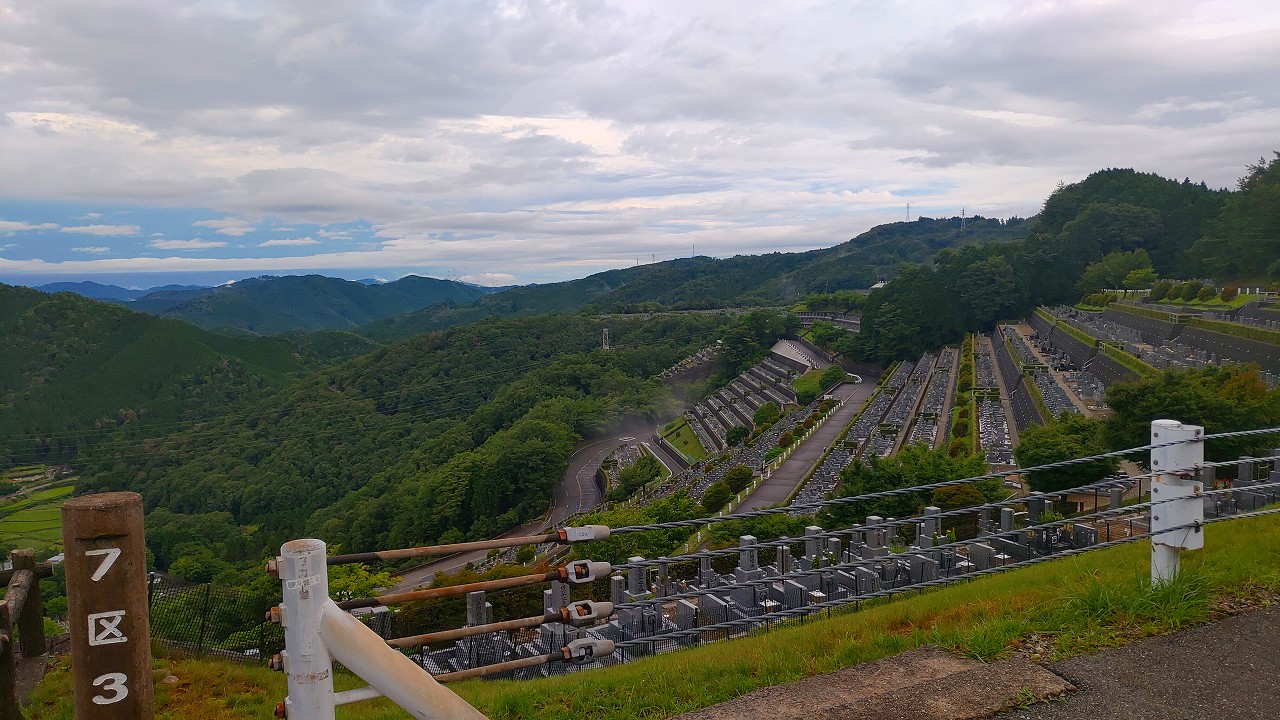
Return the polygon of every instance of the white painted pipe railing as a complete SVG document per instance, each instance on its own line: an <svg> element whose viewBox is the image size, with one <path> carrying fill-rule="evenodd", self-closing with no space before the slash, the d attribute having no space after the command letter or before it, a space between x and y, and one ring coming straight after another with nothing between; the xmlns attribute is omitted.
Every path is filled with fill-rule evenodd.
<svg viewBox="0 0 1280 720"><path fill-rule="evenodd" d="M277 716L293 720L335 720L335 706L382 695L390 699L414 717L423 720L485 720L485 716L451 691L439 684L430 674L395 649L357 619L341 609L328 597L326 545L319 539L300 539L283 544L276 569L283 585L283 602L280 608L280 620L285 630L286 649L280 659L288 679L288 698L277 707ZM335 658L371 686L334 695L332 662Z"/></svg>

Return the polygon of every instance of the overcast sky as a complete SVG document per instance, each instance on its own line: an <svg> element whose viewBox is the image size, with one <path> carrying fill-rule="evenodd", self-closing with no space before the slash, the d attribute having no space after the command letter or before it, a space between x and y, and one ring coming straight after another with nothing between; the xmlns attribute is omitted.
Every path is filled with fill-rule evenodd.
<svg viewBox="0 0 1280 720"><path fill-rule="evenodd" d="M426 274L490 284L545 282L676 256L794 251L839 244L874 225L920 215L1031 216L1059 181L1072 182L1104 167L1129 167L1225 187L1280 144L1280 3L1260 2L817 2L677 1L581 2L118 0L0 0L0 281L89 277L138 285L188 277L211 282L260 274L313 271L350 277Z"/></svg>

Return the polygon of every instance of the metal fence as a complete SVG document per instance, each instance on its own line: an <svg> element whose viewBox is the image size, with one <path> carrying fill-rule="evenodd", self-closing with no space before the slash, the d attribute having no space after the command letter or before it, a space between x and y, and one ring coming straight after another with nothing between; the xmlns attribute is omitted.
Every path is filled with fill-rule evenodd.
<svg viewBox="0 0 1280 720"><path fill-rule="evenodd" d="M197 656L213 656L247 662L264 661L284 649L284 633L280 625L265 621L267 611L278 602L279 598L211 584L189 584L152 574L149 578L148 598L152 640L161 646Z"/></svg>

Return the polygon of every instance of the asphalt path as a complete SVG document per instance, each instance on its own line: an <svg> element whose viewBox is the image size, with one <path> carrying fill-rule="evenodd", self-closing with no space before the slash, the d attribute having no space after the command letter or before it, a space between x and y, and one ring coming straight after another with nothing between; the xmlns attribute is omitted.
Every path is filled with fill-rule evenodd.
<svg viewBox="0 0 1280 720"><path fill-rule="evenodd" d="M813 465L821 459L825 451L837 438L876 388L873 383L847 383L836 388L832 394L845 399L845 403L765 481L738 507L735 511L749 511L773 506L785 501L800 483Z"/></svg>

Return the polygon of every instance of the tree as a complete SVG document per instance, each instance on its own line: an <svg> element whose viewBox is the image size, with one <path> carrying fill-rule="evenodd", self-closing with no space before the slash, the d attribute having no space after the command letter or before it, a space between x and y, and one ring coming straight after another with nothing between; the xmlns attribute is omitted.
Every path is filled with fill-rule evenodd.
<svg viewBox="0 0 1280 720"><path fill-rule="evenodd" d="M848 376L844 369L837 364L833 364L823 372L820 381L820 385L824 391L846 380Z"/></svg>
<svg viewBox="0 0 1280 720"><path fill-rule="evenodd" d="M1144 268L1131 270L1124 278L1122 283L1124 288L1129 289L1144 289L1153 287L1157 280L1157 274L1153 268L1148 267Z"/></svg>
<svg viewBox="0 0 1280 720"><path fill-rule="evenodd" d="M856 460L841 473L841 482L834 496L844 497L977 476L986 473L986 465L982 458L967 452L954 457L941 450L933 450L922 443L908 446L891 458L871 457L868 461ZM900 518L919 514L932 495L924 493L912 493L898 496L828 507L822 512L823 526L834 527L861 522L869 515ZM985 497L992 497L999 491L1000 483L996 480L977 483L973 486Z"/></svg>
<svg viewBox="0 0 1280 720"><path fill-rule="evenodd" d="M768 425L771 425L779 419L781 415L780 407L775 402L766 402L754 411L753 416L753 422L758 429Z"/></svg>
<svg viewBox="0 0 1280 720"><path fill-rule="evenodd" d="M743 442L750 434L750 429L743 425L732 427L726 431L725 441L730 446L734 446Z"/></svg>
<svg viewBox="0 0 1280 720"><path fill-rule="evenodd" d="M717 512L723 508L734 494L725 482L721 481L711 485L704 494L702 501L702 507L708 514Z"/></svg>
<svg viewBox="0 0 1280 720"><path fill-rule="evenodd" d="M1151 301L1156 302L1163 300L1168 296L1173 286L1173 284L1168 281L1163 280L1156 283L1152 288L1152 290L1148 297Z"/></svg>
<svg viewBox="0 0 1280 720"><path fill-rule="evenodd" d="M1099 261L1088 264L1077 285L1077 289L1083 293L1090 293L1105 289L1113 289L1130 286L1125 283L1132 275L1139 284L1149 279L1154 284L1156 275L1146 250L1141 248L1130 252L1110 252ZM1151 285L1137 284L1131 287L1148 287Z"/></svg>
<svg viewBox="0 0 1280 720"><path fill-rule="evenodd" d="M1195 300L1203 286L1201 283L1194 281L1183 284L1181 298L1182 300L1188 302Z"/></svg>
<svg viewBox="0 0 1280 720"><path fill-rule="evenodd" d="M367 565L357 563L331 567L328 571L328 581L330 596L336 601L342 601L375 596L378 590L391 587L399 578L384 570L372 572ZM337 545L329 547L336 555Z"/></svg>
<svg viewBox="0 0 1280 720"><path fill-rule="evenodd" d="M810 335L815 343L824 347L829 347L846 332L838 328L830 322L826 321L815 321L810 331Z"/></svg>
<svg viewBox="0 0 1280 720"><path fill-rule="evenodd" d="M1100 421L1064 412L1059 418L1043 426L1029 426L1020 436L1014 455L1021 467L1033 467L1096 454L1105 450ZM1034 491L1047 492L1067 489L1095 482L1114 472L1118 466L1115 460L1108 459L1043 471L1028 473L1028 483Z"/></svg>
<svg viewBox="0 0 1280 720"><path fill-rule="evenodd" d="M1208 301L1214 299L1218 293L1212 286L1206 286L1201 288L1197 294L1196 299L1202 302Z"/></svg>
<svg viewBox="0 0 1280 720"><path fill-rule="evenodd" d="M754 476L752 469L744 465L737 465L726 472L723 480L731 491L736 494L744 490L750 483Z"/></svg>
<svg viewBox="0 0 1280 720"><path fill-rule="evenodd" d="M1147 444L1150 440L1150 423L1157 419L1174 419L1185 423L1204 426L1207 433L1212 433L1280 426L1280 389L1268 389L1256 367L1247 365L1224 366L1162 371L1134 382L1118 383L1107 389L1107 403L1113 411L1105 424L1104 436L1110 448L1119 449ZM1206 458L1210 460L1229 460L1244 454L1269 455L1268 449L1275 446L1275 437L1257 436L1206 442Z"/></svg>
<svg viewBox="0 0 1280 720"><path fill-rule="evenodd" d="M1239 292L1237 287L1231 286L1223 288L1219 296L1220 300L1224 302L1229 303L1237 297Z"/></svg>
<svg viewBox="0 0 1280 720"><path fill-rule="evenodd" d="M795 440L793 433L789 429L780 434L778 441L778 447L782 448L786 448L793 444Z"/></svg>

